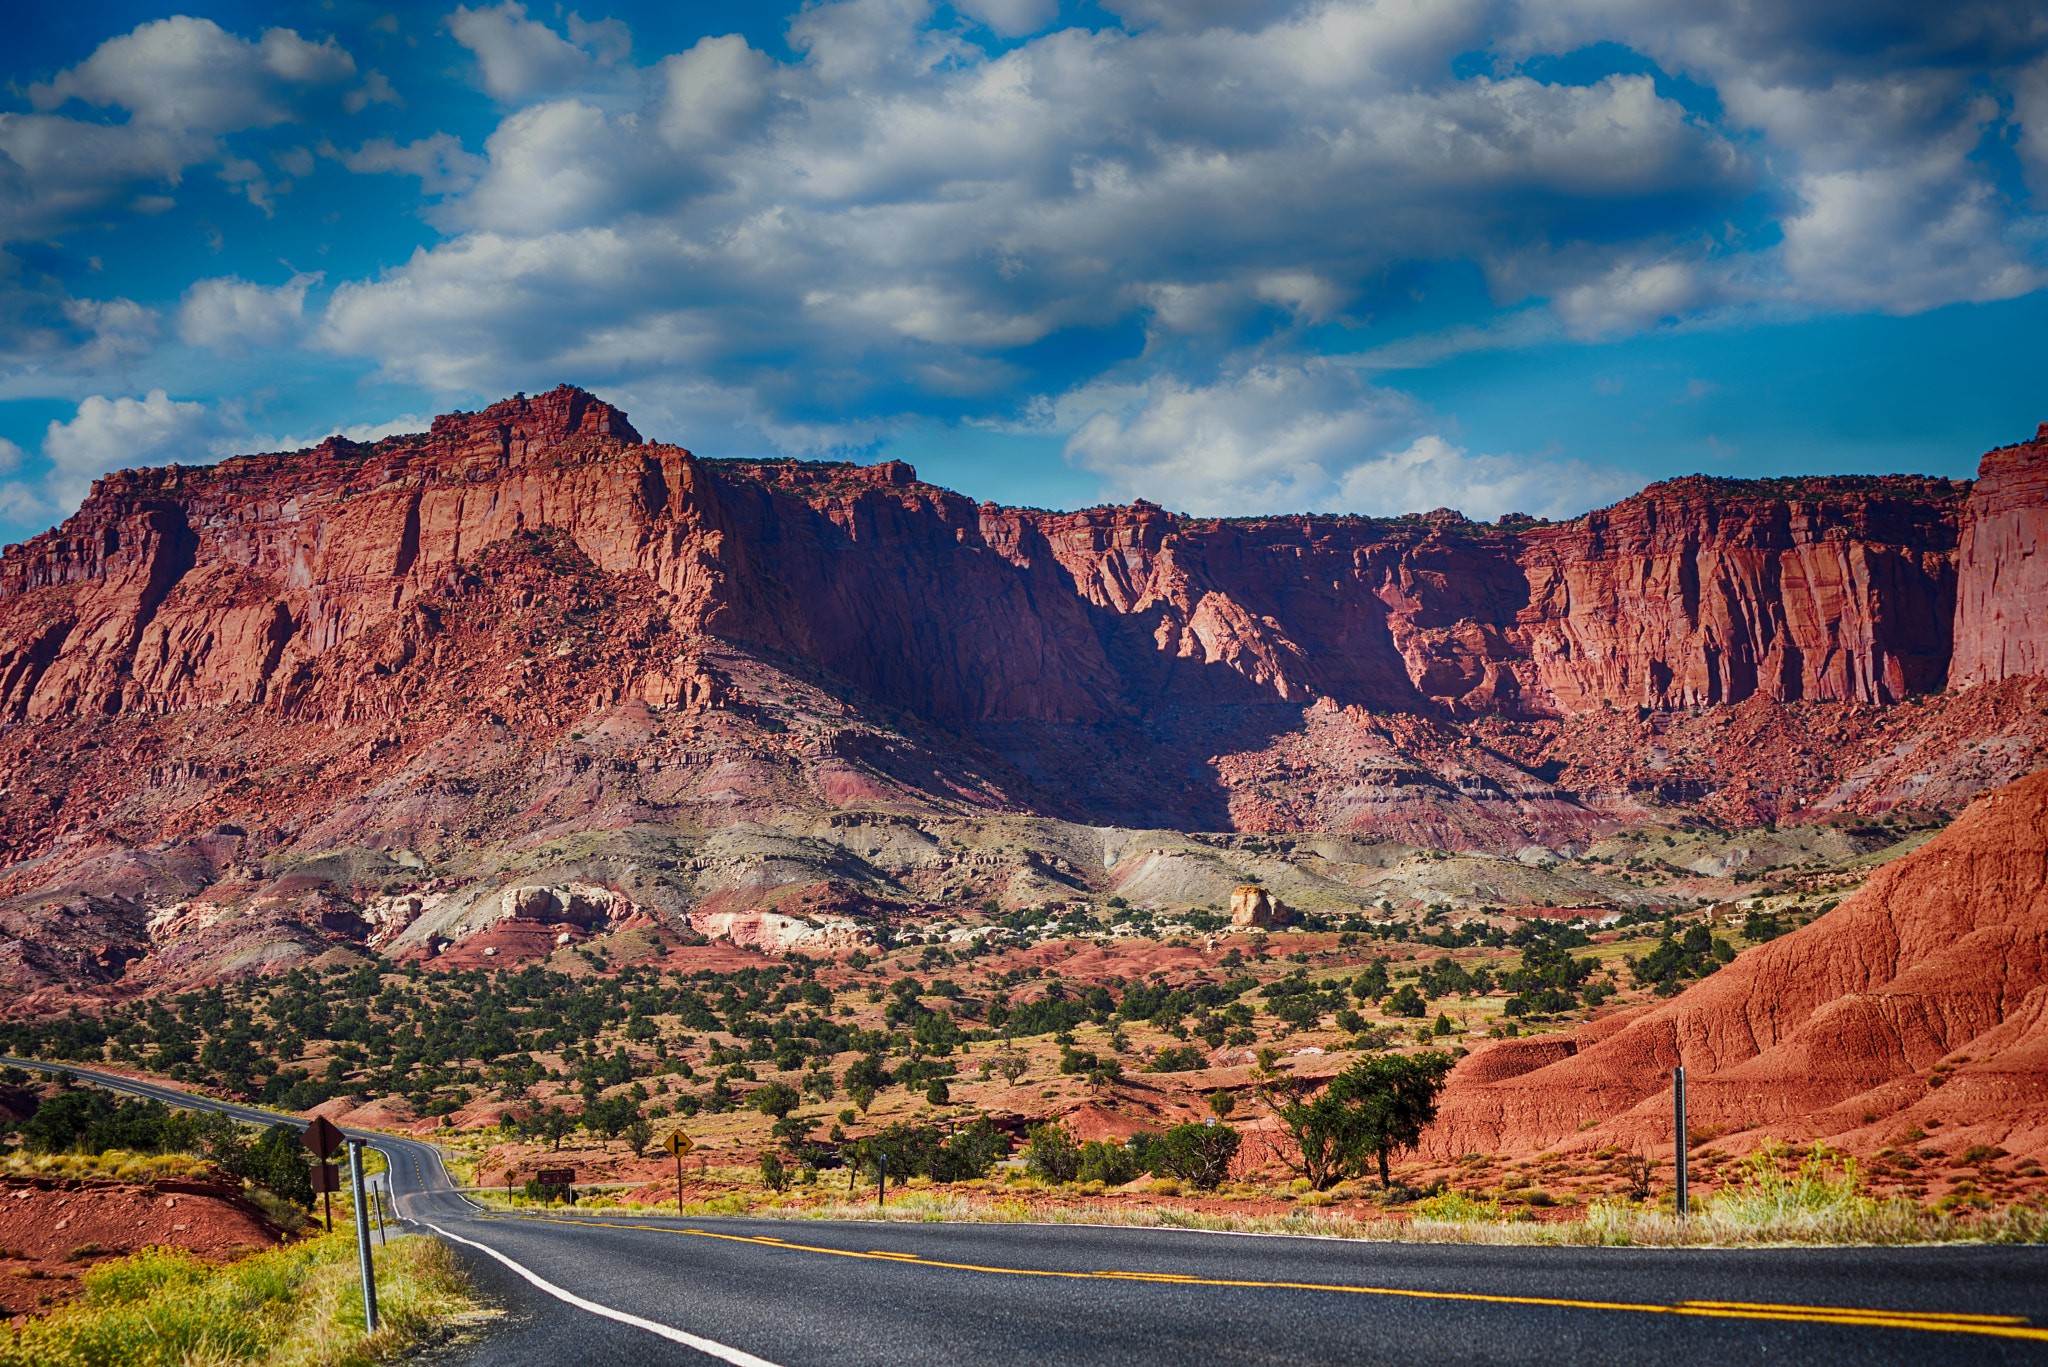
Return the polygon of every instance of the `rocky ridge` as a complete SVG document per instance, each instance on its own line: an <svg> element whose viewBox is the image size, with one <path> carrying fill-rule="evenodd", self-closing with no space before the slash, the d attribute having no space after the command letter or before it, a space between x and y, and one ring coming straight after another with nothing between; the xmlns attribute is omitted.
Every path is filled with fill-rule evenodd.
<svg viewBox="0 0 2048 1367"><path fill-rule="evenodd" d="M1860 1154L1909 1146L1938 1128L1943 1145L2028 1150L2048 1143L2048 774L2036 774L1981 798L1939 836L1882 869L1837 908L1798 931L1754 948L1666 1004L1603 1019L1577 1030L1482 1046L1456 1068L1425 1152L1442 1161L1470 1152L1627 1149L1671 1151L1671 1068L1686 1067L1689 1127L1695 1147L1733 1135L1737 1149L1762 1137L1826 1144Z"/></svg>
<svg viewBox="0 0 2048 1367"><path fill-rule="evenodd" d="M1978 484L1906 477L1670 482L1573 522L1474 524L1446 510L1403 518L1190 519L1151 504L1060 513L972 504L899 464L714 461L643 439L619 410L569 387L439 419L427 433L107 476L65 525L0 555L0 969L15 985L158 984L274 967L352 948L411 954L493 933L553 941L617 923L731 931L784 942L902 909L1109 895L1204 905L1256 872L1300 906L1448 897L1443 854L1479 869L1464 885L1508 903L1722 896L1748 853L1689 883L1587 878L1558 862L1628 828L1735 830L1773 821L1854 823L1896 809L1950 809L2039 765L2047 733L2031 571L2044 501L2042 440L1990 454ZM508 888L601 889L602 918L505 913ZM1312 837L1349 842L1333 861Z"/></svg>

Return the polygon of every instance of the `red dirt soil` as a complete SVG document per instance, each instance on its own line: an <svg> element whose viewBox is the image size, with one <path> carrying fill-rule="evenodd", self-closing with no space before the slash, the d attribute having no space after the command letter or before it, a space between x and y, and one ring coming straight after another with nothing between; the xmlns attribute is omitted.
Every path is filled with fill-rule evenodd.
<svg viewBox="0 0 2048 1367"><path fill-rule="evenodd" d="M1621 1147L1671 1153L1671 1068L1686 1066L1691 1136L1739 1151L1764 1138L1820 1140L1858 1154L1916 1140L1937 1127L1944 1147L1983 1145L2025 1154L2048 1147L2048 773L2041 772L1980 798L1938 838L1884 868L1833 912L1792 934L1758 947L1664 1005L1598 1022L1573 1033L1500 1043L1476 1051L1452 1073L1437 1125L1425 1136L1424 1155L1439 1162L1464 1154Z"/></svg>
<svg viewBox="0 0 2048 1367"><path fill-rule="evenodd" d="M140 1185L0 1175L0 1315L40 1314L83 1290L77 1275L97 1262L157 1246L181 1247L209 1260L224 1261L279 1244L286 1236L233 1186L189 1181L170 1181Z"/></svg>

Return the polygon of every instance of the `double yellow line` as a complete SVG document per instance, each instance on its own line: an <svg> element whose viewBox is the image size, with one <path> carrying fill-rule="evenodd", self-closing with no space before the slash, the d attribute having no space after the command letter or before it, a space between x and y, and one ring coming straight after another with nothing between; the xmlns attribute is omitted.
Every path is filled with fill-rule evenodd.
<svg viewBox="0 0 2048 1367"><path fill-rule="evenodd" d="M2033 1327L2026 1316L1960 1314L1722 1301L1688 1301L1670 1304L1601 1301L1287 1281L1212 1278L1181 1274L1114 1270L1072 1271L989 1266L932 1259L913 1254L883 1250L857 1251L801 1244L770 1236L743 1236L706 1230L551 1217L545 1222L703 1237L776 1249L994 1275L1083 1280L1124 1280L1183 1286L1305 1291L1455 1302L1674 1315L1737 1320L1785 1322L1950 1333L2048 1342L2048 1329Z"/></svg>

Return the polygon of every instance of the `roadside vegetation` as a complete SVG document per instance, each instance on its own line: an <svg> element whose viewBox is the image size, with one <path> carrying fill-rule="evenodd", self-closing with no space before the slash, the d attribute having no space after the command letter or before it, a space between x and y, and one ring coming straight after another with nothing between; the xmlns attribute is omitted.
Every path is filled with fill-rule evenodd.
<svg viewBox="0 0 2048 1367"><path fill-rule="evenodd" d="M310 1156L300 1141L298 1128L283 1123L259 1127L237 1122L218 1112L175 1108L151 1099L129 1098L101 1088L81 1084L69 1073L57 1071L38 1089L30 1089L32 1075L19 1067L0 1070L0 1081L25 1100L30 1113L12 1133L13 1144L0 1143L0 1172L137 1183L183 1177L239 1180L248 1195L283 1229L298 1230L314 1200Z"/></svg>
<svg viewBox="0 0 2048 1367"><path fill-rule="evenodd" d="M1871 1195L1854 1160L1822 1149L1802 1157L1788 1145L1766 1144L1744 1160L1735 1181L1694 1205L1687 1220L1677 1219L1669 1194L1597 1199L1578 1209L1518 1207L1447 1188L1375 1187L1347 1181L1320 1192L1299 1177L1288 1183L1225 1180L1208 1186L1138 1173L1127 1201L1106 1183L1137 1166L1108 1145L1041 1134L1034 1135L1023 1164L981 1179L939 1185L921 1176L877 1199L872 1171L852 1185L842 1176L777 1190L739 1169L719 1170L694 1183L699 1200L646 1200L622 1193L585 1192L575 1201L575 1212L610 1217L743 1217L814 1221L1065 1223L1430 1243L1642 1247L1850 1246L1955 1243L2022 1244L2048 1242L2048 1208L2028 1202L1995 1208L1934 1204ZM538 1213L547 1203L480 1192L487 1205ZM704 1179L723 1190L704 1193Z"/></svg>
<svg viewBox="0 0 2048 1367"><path fill-rule="evenodd" d="M445 1245L429 1238L404 1237L374 1251L381 1325L376 1335L366 1333L353 1235L346 1229L216 1266L175 1249L152 1249L84 1272L84 1298L0 1338L0 1367L355 1367L385 1360L436 1324L474 1313L459 1266Z"/></svg>

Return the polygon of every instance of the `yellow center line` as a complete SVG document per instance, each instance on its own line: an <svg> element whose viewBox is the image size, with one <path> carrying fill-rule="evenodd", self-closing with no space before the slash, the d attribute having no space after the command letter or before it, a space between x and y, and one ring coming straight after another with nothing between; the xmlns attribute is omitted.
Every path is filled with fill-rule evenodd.
<svg viewBox="0 0 2048 1367"><path fill-rule="evenodd" d="M2027 1317L1839 1308L1761 1303L1693 1301L1670 1304L1606 1301L1301 1282L1197 1277L1186 1274L1111 1270L1071 1271L990 1266L931 1259L908 1253L875 1250L864 1252L795 1243L776 1236L745 1236L705 1230L554 1217L521 1216L552 1223L693 1236L845 1258L886 1260L892 1263L994 1275L1079 1280L1123 1280L1185 1286L1307 1291L1470 1303L1665 1314L1724 1319L1824 1324L1955 1333L2048 1342L2048 1329L2030 1327Z"/></svg>
<svg viewBox="0 0 2048 1367"><path fill-rule="evenodd" d="M2030 1322L2026 1317L1971 1314L1955 1312L1882 1311L1850 1307L1796 1307L1802 1310L1824 1313L1857 1316L1874 1316L1992 1324L2025 1325ZM1789 1307L1777 1304L1715 1301L1687 1301L1679 1304L1685 1308L1695 1307L1732 1310L1781 1311Z"/></svg>

